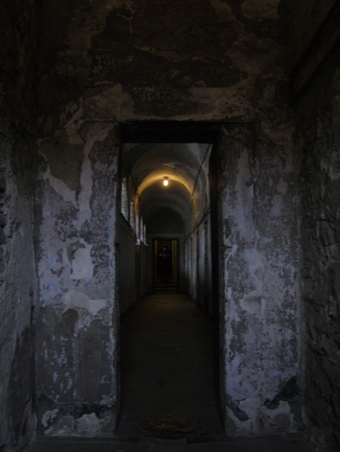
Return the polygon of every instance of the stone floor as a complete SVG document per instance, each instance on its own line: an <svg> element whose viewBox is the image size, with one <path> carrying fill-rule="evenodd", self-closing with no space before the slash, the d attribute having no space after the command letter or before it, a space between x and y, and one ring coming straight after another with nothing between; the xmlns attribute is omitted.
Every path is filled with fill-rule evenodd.
<svg viewBox="0 0 340 452"><path fill-rule="evenodd" d="M314 448L297 435L288 435L284 437L238 438L225 438L218 413L217 398L213 382L213 345L212 324L185 296L161 294L145 298L139 305L124 318L121 328L121 387L122 408L119 426L113 437L107 438L38 438L26 452L152 452L156 451L175 452L201 452L205 451L222 452L313 452Z"/></svg>

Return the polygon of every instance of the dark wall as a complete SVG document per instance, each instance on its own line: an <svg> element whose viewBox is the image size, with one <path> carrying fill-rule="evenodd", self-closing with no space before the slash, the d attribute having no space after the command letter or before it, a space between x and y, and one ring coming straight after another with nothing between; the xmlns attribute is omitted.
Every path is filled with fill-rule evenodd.
<svg viewBox="0 0 340 452"><path fill-rule="evenodd" d="M298 300L294 188L293 136L295 124L287 104L289 98L285 76L287 65L287 12L283 7L291 2L196 0L116 2L109 0L95 2L67 0L43 2L43 21L36 21L38 1L7 1L1 8L2 57L3 123L0 187L2 208L0 243L4 260L1 292L1 316L5 319L1 334L1 367L4 377L0 403L4 421L0 445L16 443L25 430L31 432L32 375L28 370L32 350L32 298L35 294L33 263L33 162L36 125L39 130L41 160L40 189L36 199L40 217L38 269L39 273L38 386L41 393L40 428L49 433L64 433L68 421L69 434L96 434L114 426L114 415L107 414L116 407L116 336L112 336L117 311L115 293L116 186L118 142L117 123L132 120L216 121L253 124L257 134L253 142L243 148L237 130L226 132L223 150L226 165L221 200L223 237L226 253L222 260L225 281L233 283L234 295L228 283L221 287L221 299L229 311L225 330L236 336L224 336L225 351L232 350L229 375L237 375L232 392L225 391L231 434L252 434L298 428L294 408L281 399L278 413L264 402L277 400L283 389L299 374ZM337 151L331 164L321 156L328 155L339 125L334 122L335 62L333 68L318 78L300 100L298 114L301 133L304 139L300 157L302 233L305 287L312 286L312 302L305 296L308 333L307 365L320 367L307 369L307 388L314 392L307 402L307 412L314 425L329 428L330 439L338 421L329 396L338 376L326 367L335 359L332 327L336 332L337 301L336 218ZM292 41L299 42L291 48L296 61L302 53L333 2L305 0L292 8ZM107 355L96 354L110 383L98 391L98 367L82 358L82 350L90 350L93 338L106 341ZM74 368L69 354L55 375L54 365L63 350L64 330L74 343ZM97 413L77 410L93 387L90 399L102 407ZM255 357L256 373L243 374L243 363L249 364L248 351ZM43 26L39 59L41 73L37 73L37 22ZM255 390L250 397L243 392L242 374ZM62 408L56 417L60 400L71 405L71 415ZM36 115L35 80L39 81L39 111ZM310 223L305 222L312 204L318 207ZM91 379L83 385L83 370L91 372ZM328 415L318 415L320 398ZM269 373L283 368L275 380ZM314 95L319 93L324 88L324 102ZM55 344L44 343L56 333ZM313 239L305 240L310 226ZM257 320L265 333L258 333ZM331 331L324 332L327 319ZM242 347L244 341L256 349ZM323 344L322 354L315 344ZM238 322L237 313L241 312L242 322ZM51 397L47 405L43 395ZM329 209L320 215L325 204ZM74 371L74 382L68 376Z"/></svg>
<svg viewBox="0 0 340 452"><path fill-rule="evenodd" d="M152 271L152 267L150 264L152 257L152 247L141 242L136 248L137 263L136 268L136 280L137 284L136 288L137 292L137 302L145 295L152 292L152 282L153 278Z"/></svg>
<svg viewBox="0 0 340 452"><path fill-rule="evenodd" d="M339 94L340 78L339 23L340 11L339 2L332 0L319 0L295 2L288 0L291 33L291 49L296 65L291 75L292 87L292 102L296 109L297 128L300 141L296 154L296 164L298 177L300 238L301 250L301 279L303 348L304 400L305 420L312 438L320 451L338 451L340 447L340 376L339 357L340 329L339 325L340 309L339 300L340 296L339 227L340 183L340 110Z"/></svg>
<svg viewBox="0 0 340 452"><path fill-rule="evenodd" d="M36 123L36 88L38 69L37 65L38 27L40 12L36 2L28 0L18 1L5 1L0 4L0 34L1 38L0 57L0 239L0 367L1 371L0 400L0 450L11 451L22 449L27 443L34 431L35 423L32 411L34 386L33 355L34 304L36 293L33 238L34 238L33 209L34 185L34 161L36 149L35 127Z"/></svg>
<svg viewBox="0 0 340 452"><path fill-rule="evenodd" d="M127 221L120 214L119 245L119 303L120 313L124 313L129 307L137 301L137 291L136 282L137 272L135 271L136 263L136 234Z"/></svg>
<svg viewBox="0 0 340 452"><path fill-rule="evenodd" d="M147 230L148 234L169 234L170 237L173 234L180 234L184 233L184 223L179 214L177 214L174 210L170 209L159 209L153 217L148 220L147 225Z"/></svg>
<svg viewBox="0 0 340 452"><path fill-rule="evenodd" d="M321 446L321 450L338 451L340 447L340 358L339 354L340 338L340 260L339 256L340 230L340 94L340 51L327 58L326 62L316 73L297 104L297 117L301 139L301 147L299 156L300 220L302 259L302 294L304 305L306 336L305 361L306 385L305 408L314 440Z"/></svg>
<svg viewBox="0 0 340 452"><path fill-rule="evenodd" d="M310 44L329 13L337 2L336 0L301 0L297 2L294 0L286 0L286 2L282 2L288 14L289 21L291 50L292 63L297 63Z"/></svg>

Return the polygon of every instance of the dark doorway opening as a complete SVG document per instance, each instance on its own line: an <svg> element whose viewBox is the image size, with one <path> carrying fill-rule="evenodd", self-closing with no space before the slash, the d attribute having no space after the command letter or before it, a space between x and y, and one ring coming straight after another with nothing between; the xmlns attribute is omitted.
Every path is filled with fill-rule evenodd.
<svg viewBox="0 0 340 452"><path fill-rule="evenodd" d="M161 293L177 293L178 289L178 239L162 239L154 239L153 245L154 253L154 261L153 265L154 271L154 292L158 294Z"/></svg>
<svg viewBox="0 0 340 452"><path fill-rule="evenodd" d="M218 276L212 265L217 262L218 250L216 211L217 194L210 195L216 188L214 179L209 181L209 157L211 148L221 124L211 123L147 122L142 123L126 123L121 125L123 148L121 181L125 183L125 203L123 223L125 241L129 246L128 252L132 254L132 242L134 238L134 222L139 256L132 258L139 262L139 269L136 273L136 281L148 281L145 272L150 273L150 292L153 296L144 297L124 318L121 329L122 371L122 416L132 417L135 404L139 417L152 414L166 416L193 415L205 412L215 420L218 415L219 385L210 384L218 381L219 338L219 316ZM159 256L165 244L171 258L166 277L160 267ZM206 387L187 382L196 377L202 381L207 378ZM182 391L187 406L181 407L181 398L177 390ZM162 179L169 179L170 183L167 189L162 188ZM133 269L128 263L125 270L129 275L134 274ZM198 323L191 327L189 320L197 317ZM191 390L196 391L191 398L186 396ZM125 257L128 253L121 249L121 255ZM188 318L187 326L182 323ZM214 255L211 250L212 245L215 249ZM133 219L134 208L137 215ZM202 370L197 370L203 362ZM213 219L210 214L212 207Z"/></svg>

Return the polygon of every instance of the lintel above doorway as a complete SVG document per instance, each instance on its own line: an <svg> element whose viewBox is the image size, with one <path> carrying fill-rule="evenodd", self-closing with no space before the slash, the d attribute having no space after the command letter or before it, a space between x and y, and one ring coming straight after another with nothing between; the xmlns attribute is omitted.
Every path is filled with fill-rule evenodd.
<svg viewBox="0 0 340 452"><path fill-rule="evenodd" d="M196 122L190 121L139 121L137 122L124 122L120 123L121 138L123 142L128 143L209 143L213 143L220 127L225 123L219 122L214 122L200 121Z"/></svg>

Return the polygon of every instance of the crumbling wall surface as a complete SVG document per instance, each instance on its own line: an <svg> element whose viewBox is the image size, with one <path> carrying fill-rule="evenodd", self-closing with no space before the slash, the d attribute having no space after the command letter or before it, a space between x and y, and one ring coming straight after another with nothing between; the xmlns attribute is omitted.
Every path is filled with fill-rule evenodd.
<svg viewBox="0 0 340 452"><path fill-rule="evenodd" d="M259 206L263 216L259 215L252 203L253 171L257 171L248 152L239 156L233 168L244 175L251 185L243 187L241 174L234 188L244 211L237 214L235 230L235 265L247 275L243 295L233 295L238 304L225 321L235 329L234 343L225 336L236 356L227 380L240 389L242 374L249 391L228 389L230 418L229 431L250 433L292 428L298 423L292 413L297 390L296 306L294 271L295 241L290 180L289 151L285 154L287 137L291 134L290 124L280 114L286 108L281 99L287 95L285 37L286 28L280 1L196 0L135 0L61 1L51 0L43 3L44 11L38 127L42 159L40 188L37 197L40 219L38 272L40 293L39 324L37 340L39 431L49 434L86 434L105 430L113 419L109 412L114 405L114 339L110 335L110 320L116 305L108 289L113 281L114 252L110 234L114 235L114 184L107 183L115 174L112 151L116 145L108 145L111 135L110 124L122 121L158 120L256 122L265 150L258 158L262 177ZM255 340L255 346L244 346L243 330L248 324L249 328L245 333L248 341ZM192 296L196 299L196 278L190 284ZM86 346L99 341L104 345L92 350ZM263 324L266 340L256 329ZM230 279L236 292L237 274ZM256 370L246 369L248 358ZM191 268L196 265L196 253L191 258ZM237 315L243 316L242 322L237 322ZM239 235L243 246L237 245Z"/></svg>
<svg viewBox="0 0 340 452"><path fill-rule="evenodd" d="M297 227L295 201L295 174L292 155L292 134L293 124L289 118L283 115L270 123L265 115L260 114L258 123L251 126L228 126L219 138L218 149L221 161L221 182L220 207L223 217L223 239L221 252L222 290L225 296L224 318L226 322L222 340L223 366L222 370L226 380L222 395L225 399L225 419L226 431L231 434L266 434L270 432L292 432L302 427L301 410L300 339L299 332Z"/></svg>
<svg viewBox="0 0 340 452"><path fill-rule="evenodd" d="M116 382L116 268L115 239L117 157L119 149L119 136L115 124L93 124L80 121L51 138L41 139L39 143L41 158L39 172L40 178L36 196L36 209L38 232L37 254L39 285L39 303L37 315L36 356L37 372L38 434L76 435L112 434L115 426Z"/></svg>
<svg viewBox="0 0 340 452"><path fill-rule="evenodd" d="M277 0L263 2L248 0L241 5L239 1L205 0L172 1L162 0L139 0L124 2L113 0L101 0L97 2L75 2L71 0L63 0L63 8L58 1L44 2L44 30L42 60L43 76L41 81L40 130L43 136L52 135L61 123L66 124L73 115L77 105L87 120L111 120L115 118L120 121L150 119L205 120L242 120L254 117L254 109L249 96L257 79L281 81L284 76L284 68L287 63L284 50L286 32L284 19Z"/></svg>
<svg viewBox="0 0 340 452"><path fill-rule="evenodd" d="M340 447L340 287L340 261L339 256L340 230L339 226L340 208L340 54L338 49L315 75L297 103L297 115L301 140L301 148L299 157L300 179L300 201L302 264L302 293L304 304L306 331L306 391L305 398L306 416L309 421L311 435L322 451L338 451Z"/></svg>
<svg viewBox="0 0 340 452"><path fill-rule="evenodd" d="M0 449L4 451L22 450L34 434L35 420L33 412L34 367L33 362L33 329L34 313L33 309L36 296L36 288L33 240L34 236L33 217L35 137L37 61L36 59L38 26L37 21L38 12L34 1L2 1L0 7L0 33L1 37L0 60L0 245L0 381Z"/></svg>

